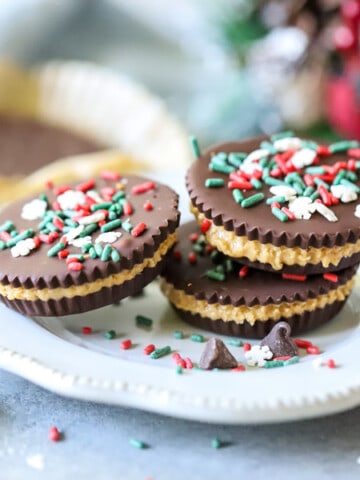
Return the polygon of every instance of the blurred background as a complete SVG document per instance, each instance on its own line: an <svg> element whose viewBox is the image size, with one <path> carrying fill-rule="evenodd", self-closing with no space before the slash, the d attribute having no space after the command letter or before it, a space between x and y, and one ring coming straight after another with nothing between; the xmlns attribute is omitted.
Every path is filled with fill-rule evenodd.
<svg viewBox="0 0 360 480"><path fill-rule="evenodd" d="M360 67L359 42L360 2L356 0L221 0L52 0L0 0L0 55L28 67L53 59L72 59L89 61L122 73L146 87L165 101L168 107L188 130L196 134L205 145L226 139L242 138L262 132L270 133L286 128L294 129L304 134L329 139L339 135L360 139Z"/></svg>

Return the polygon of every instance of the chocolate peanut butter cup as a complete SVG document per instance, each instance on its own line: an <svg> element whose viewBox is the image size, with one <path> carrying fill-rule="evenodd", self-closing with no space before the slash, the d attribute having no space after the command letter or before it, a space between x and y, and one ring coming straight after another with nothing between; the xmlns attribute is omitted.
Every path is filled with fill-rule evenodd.
<svg viewBox="0 0 360 480"><path fill-rule="evenodd" d="M64 315L83 312L114 303L123 298L137 293L160 272L166 254L176 241L176 234L179 218L177 194L168 187L157 182L136 176L121 177L117 172L107 171L101 174L101 178L90 179L70 185L51 186L41 194L9 205L0 213L0 298L7 306L27 315Z"/></svg>
<svg viewBox="0 0 360 480"><path fill-rule="evenodd" d="M341 310L352 289L356 270L355 266L342 270L336 274L300 275L275 274L245 267L225 256L207 243L194 221L179 227L179 242L168 255L162 275L162 290L182 319L196 327L203 328L221 334L253 338L263 338L276 323L285 320L291 327L293 335L304 331L315 328L330 320Z"/></svg>
<svg viewBox="0 0 360 480"><path fill-rule="evenodd" d="M263 270L301 274L314 274L341 270L358 263L360 259L360 210L358 197L360 190L360 150L358 142L337 142L327 146L286 133L270 138L258 138L242 142L234 142L217 145L201 153L195 141L196 159L187 172L186 183L191 202L191 207L209 243L227 255L241 262Z"/></svg>

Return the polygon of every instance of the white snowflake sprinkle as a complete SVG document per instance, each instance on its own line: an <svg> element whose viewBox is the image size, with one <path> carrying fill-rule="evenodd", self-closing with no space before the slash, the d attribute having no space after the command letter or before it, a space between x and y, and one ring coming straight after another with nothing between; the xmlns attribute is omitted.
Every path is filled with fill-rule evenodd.
<svg viewBox="0 0 360 480"><path fill-rule="evenodd" d="M247 363L247 365L252 366L256 366L263 367L265 364L266 360L268 360L272 359L273 355L271 351L268 346L266 346L254 345L249 351L245 352L245 356Z"/></svg>
<svg viewBox="0 0 360 480"><path fill-rule="evenodd" d="M349 203L353 201L357 201L358 195L355 190L351 188L344 185L334 185L330 187L331 192L336 198L340 199L342 203Z"/></svg>
<svg viewBox="0 0 360 480"><path fill-rule="evenodd" d="M83 226L85 225L80 225L76 227L71 229L66 233L65 237L69 243L80 235L85 227Z"/></svg>
<svg viewBox="0 0 360 480"><path fill-rule="evenodd" d="M300 138L296 137L288 137L280 139L279 139L274 142L274 146L278 152L284 152L288 150L296 150L300 149L302 145L302 141Z"/></svg>
<svg viewBox="0 0 360 480"><path fill-rule="evenodd" d="M291 158L291 162L296 168L301 169L302 169L307 166L312 165L316 157L316 152L313 150L308 148L304 148L300 150L294 153L294 154Z"/></svg>
<svg viewBox="0 0 360 480"><path fill-rule="evenodd" d="M314 205L312 201L309 197L305 197L301 196L294 199L290 201L288 206L289 210L293 213L297 219L303 219L307 220L311 218L311 216L315 209Z"/></svg>
<svg viewBox="0 0 360 480"><path fill-rule="evenodd" d="M86 197L84 193L80 191L70 190L66 191L57 197L57 200L62 210L72 210L78 205L84 205L86 202Z"/></svg>
<svg viewBox="0 0 360 480"><path fill-rule="evenodd" d="M359 218L360 218L360 204L358 204L355 209L354 215Z"/></svg>
<svg viewBox="0 0 360 480"><path fill-rule="evenodd" d="M122 233L121 232L117 232L113 231L115 232L105 232L99 235L95 241L95 243L101 243L99 242L106 243L114 243L117 239L121 237Z"/></svg>
<svg viewBox="0 0 360 480"><path fill-rule="evenodd" d="M36 246L35 241L31 238L26 238L28 239L21 240L13 247L11 249L11 255L15 258L22 256L27 256Z"/></svg>
<svg viewBox="0 0 360 480"><path fill-rule="evenodd" d="M23 205L23 206L21 214L21 217L26 220L33 220L37 219L42 218L47 208L47 202L43 200L39 199L35 199Z"/></svg>
<svg viewBox="0 0 360 480"><path fill-rule="evenodd" d="M286 186L278 185L280 186L274 186L270 187L270 192L275 196L283 196L287 202L288 201L295 199L297 195L297 191L294 188Z"/></svg>
<svg viewBox="0 0 360 480"><path fill-rule="evenodd" d="M86 237L78 238L74 239L68 242L69 244L74 246L78 248L80 248L85 245L92 242L91 236L84 236Z"/></svg>

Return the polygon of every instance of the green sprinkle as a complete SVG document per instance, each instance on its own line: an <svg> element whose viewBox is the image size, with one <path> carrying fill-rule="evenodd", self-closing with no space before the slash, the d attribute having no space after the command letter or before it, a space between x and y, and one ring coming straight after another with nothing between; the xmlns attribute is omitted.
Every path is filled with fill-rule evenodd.
<svg viewBox="0 0 360 480"><path fill-rule="evenodd" d="M256 205L261 202L264 198L264 194L262 193L258 193L248 197L241 202L241 207L244 208L248 208Z"/></svg>
<svg viewBox="0 0 360 480"><path fill-rule="evenodd" d="M78 212L71 210L64 210L61 212L57 212L59 213L57 214L62 213L64 217L68 217L70 218L76 216Z"/></svg>
<svg viewBox="0 0 360 480"><path fill-rule="evenodd" d="M274 360L272 361L265 361L264 367L267 368L273 368L280 367L284 366L284 361L280 360Z"/></svg>
<svg viewBox="0 0 360 480"><path fill-rule="evenodd" d="M204 253L204 248L201 244L197 243L193 245L193 250L195 253L202 254Z"/></svg>
<svg viewBox="0 0 360 480"><path fill-rule="evenodd" d="M46 224L46 228L51 232L55 232L59 230L58 229L52 222L53 221L51 221Z"/></svg>
<svg viewBox="0 0 360 480"><path fill-rule="evenodd" d="M113 212L109 212L108 219L111 221L113 221L117 219L118 218L118 214L116 212L112 211Z"/></svg>
<svg viewBox="0 0 360 480"><path fill-rule="evenodd" d="M262 187L262 182L259 180L255 178L252 178L250 181L254 188L258 190L260 190Z"/></svg>
<svg viewBox="0 0 360 480"><path fill-rule="evenodd" d="M94 223L87 225L80 234L79 237L82 238L92 234L94 232L98 229L98 227L97 223Z"/></svg>
<svg viewBox="0 0 360 480"><path fill-rule="evenodd" d="M103 248L101 244L100 243L96 243L94 247L97 255L99 258L101 257L103 252Z"/></svg>
<svg viewBox="0 0 360 480"><path fill-rule="evenodd" d="M243 345L243 341L239 339L235 338L231 339L230 338L227 342L227 344L231 346L242 347Z"/></svg>
<svg viewBox="0 0 360 480"><path fill-rule="evenodd" d="M130 233L133 228L133 227L130 222L129 220L126 221L122 223L122 228L128 233Z"/></svg>
<svg viewBox="0 0 360 480"><path fill-rule="evenodd" d="M116 332L113 330L109 330L105 332L104 336L105 338L110 340L115 338L116 336Z"/></svg>
<svg viewBox="0 0 360 480"><path fill-rule="evenodd" d="M359 142L355 141L340 141L335 143L334 143L329 146L329 151L333 154L343 152L348 150L349 149L354 148L358 148L359 146Z"/></svg>
<svg viewBox="0 0 360 480"><path fill-rule="evenodd" d="M360 188L355 184L344 178L342 180L341 178L340 184L348 187L352 189L357 193L360 193Z"/></svg>
<svg viewBox="0 0 360 480"><path fill-rule="evenodd" d="M40 194L39 197L39 199L48 203L48 200L46 195L44 194Z"/></svg>
<svg viewBox="0 0 360 480"><path fill-rule="evenodd" d="M289 359L284 361L284 366L287 366L298 363L299 361L299 356L295 356Z"/></svg>
<svg viewBox="0 0 360 480"><path fill-rule="evenodd" d="M293 188L296 190L297 194L302 195L303 193L304 188L301 184L301 183L296 181L292 183L291 186Z"/></svg>
<svg viewBox="0 0 360 480"><path fill-rule="evenodd" d="M112 204L110 208L109 207L109 212L112 212L119 213L121 209L122 208L120 204Z"/></svg>
<svg viewBox="0 0 360 480"><path fill-rule="evenodd" d="M141 315L136 315L135 320L136 320L136 324L137 326L146 327L151 327L153 323L153 321L151 318Z"/></svg>
<svg viewBox="0 0 360 480"><path fill-rule="evenodd" d="M88 253L89 251L92 247L93 246L92 243L88 243L84 245L81 248L82 252L84 253Z"/></svg>
<svg viewBox="0 0 360 480"><path fill-rule="evenodd" d="M224 273L225 270L223 265L219 264L221 265L217 265L215 269L217 272Z"/></svg>
<svg viewBox="0 0 360 480"><path fill-rule="evenodd" d="M218 259L220 255L218 251L217 250L213 250L210 255L211 260L214 262L216 262Z"/></svg>
<svg viewBox="0 0 360 480"><path fill-rule="evenodd" d="M267 199L266 202L267 205L271 205L272 203L276 202L281 204L286 202L286 198L284 196L278 195L279 196L274 196Z"/></svg>
<svg viewBox="0 0 360 480"><path fill-rule="evenodd" d="M183 372L183 367L182 369L181 365L177 365L175 370L177 374L182 374Z"/></svg>
<svg viewBox="0 0 360 480"><path fill-rule="evenodd" d="M265 149L269 151L269 154L274 155L277 153L277 149L275 148L273 144L267 141L263 141L262 143L261 141L260 147L261 149Z"/></svg>
<svg viewBox="0 0 360 480"><path fill-rule="evenodd" d="M2 250L6 249L6 243L4 241L0 240L0 250Z"/></svg>
<svg viewBox="0 0 360 480"><path fill-rule="evenodd" d="M15 226L13 222L9 220L0 225L0 232L5 231L10 232L15 229Z"/></svg>
<svg viewBox="0 0 360 480"><path fill-rule="evenodd" d="M92 245L91 248L90 248L88 253L89 253L90 258L94 259L98 258L98 256L94 247Z"/></svg>
<svg viewBox="0 0 360 480"><path fill-rule="evenodd" d="M12 230L10 233L11 237L13 238L17 236L18 234L19 233L15 230Z"/></svg>
<svg viewBox="0 0 360 480"><path fill-rule="evenodd" d="M326 173L326 171L323 167L319 166L313 166L311 167L307 167L305 170L306 173L312 175L319 174L321 175Z"/></svg>
<svg viewBox="0 0 360 480"><path fill-rule="evenodd" d="M120 191L116 192L112 197L112 200L115 202L117 202L121 199L125 198L125 196L126 196L124 191Z"/></svg>
<svg viewBox="0 0 360 480"><path fill-rule="evenodd" d="M277 179L270 176L267 176L263 178L264 183L269 186L289 186L287 183Z"/></svg>
<svg viewBox="0 0 360 480"><path fill-rule="evenodd" d="M92 205L90 209L93 212L104 209L107 210L113 205L112 202L102 202L104 203L100 203Z"/></svg>
<svg viewBox="0 0 360 480"><path fill-rule="evenodd" d="M194 158L196 159L200 158L201 154L201 152L197 138L194 136L190 136L189 139L193 154Z"/></svg>
<svg viewBox="0 0 360 480"><path fill-rule="evenodd" d="M124 225L120 219L116 219L116 220L111 221L102 226L100 230L101 230L102 233L108 232L120 227L123 226L124 229Z"/></svg>
<svg viewBox="0 0 360 480"><path fill-rule="evenodd" d="M212 448L217 449L221 448L221 443L219 439L218 438L214 438L211 440L211 444Z"/></svg>
<svg viewBox="0 0 360 480"><path fill-rule="evenodd" d="M310 186L306 188L303 192L303 196L311 196L314 192L315 191L314 187L313 187Z"/></svg>
<svg viewBox="0 0 360 480"><path fill-rule="evenodd" d="M219 178L209 178L205 180L205 187L208 188L218 188L223 187L225 183L223 179Z"/></svg>
<svg viewBox="0 0 360 480"><path fill-rule="evenodd" d="M109 260L111 255L112 250L112 246L110 244L106 244L103 250L100 259L101 257L101 261L105 262Z"/></svg>
<svg viewBox="0 0 360 480"><path fill-rule="evenodd" d="M28 229L22 232L23 233L18 234L6 243L6 247L10 248L11 247L15 246L19 241L27 239L32 237L35 235L35 231L31 229Z"/></svg>
<svg viewBox="0 0 360 480"><path fill-rule="evenodd" d="M318 191L316 191L310 195L310 199L313 201L315 201L318 197L319 199L320 195Z"/></svg>
<svg viewBox="0 0 360 480"><path fill-rule="evenodd" d="M240 190L239 189L235 189L232 191L232 195L236 203L241 204L242 200L243 202L244 197Z"/></svg>
<svg viewBox="0 0 360 480"><path fill-rule="evenodd" d="M224 281L226 277L224 273L214 270L207 270L206 273L207 277L210 279L218 281Z"/></svg>
<svg viewBox="0 0 360 480"><path fill-rule="evenodd" d="M65 243L60 241L50 249L48 250L47 255L48 257L52 257L57 255L61 250L65 249L66 245Z"/></svg>
<svg viewBox="0 0 360 480"><path fill-rule="evenodd" d="M67 258L72 258L77 259L79 262L83 262L85 259L83 255L79 254L69 254Z"/></svg>
<svg viewBox="0 0 360 480"><path fill-rule="evenodd" d="M117 250L113 248L111 254L111 260L114 262L119 262L121 258L120 255Z"/></svg>
<svg viewBox="0 0 360 480"><path fill-rule="evenodd" d="M244 159L245 159L247 155L248 154L239 152L240 153L235 152L231 152L228 156L228 162L233 166L237 168L239 168L241 165Z"/></svg>
<svg viewBox="0 0 360 480"><path fill-rule="evenodd" d="M314 181L314 183L318 186L322 185L326 190L330 190L330 185L326 182L318 178L315 178Z"/></svg>
<svg viewBox="0 0 360 480"><path fill-rule="evenodd" d="M351 182L356 182L358 179L358 177L355 172L351 171L346 171L345 174L345 178L348 180L353 181Z"/></svg>
<svg viewBox="0 0 360 480"><path fill-rule="evenodd" d="M131 438L129 442L131 446L132 446L138 449L142 449L146 448L146 444L140 440L139 440L132 438Z"/></svg>
<svg viewBox="0 0 360 480"><path fill-rule="evenodd" d="M228 273L232 272L234 268L233 263L234 262L230 259L226 259L225 262L225 271Z"/></svg>
<svg viewBox="0 0 360 480"><path fill-rule="evenodd" d="M301 143L302 148L308 148L312 150L316 150L318 148L318 144L316 142L309 140L302 140Z"/></svg>
<svg viewBox="0 0 360 480"><path fill-rule="evenodd" d="M227 154L224 152L219 152L211 156L211 162L214 162L215 164L222 165L226 165L227 158Z"/></svg>
<svg viewBox="0 0 360 480"><path fill-rule="evenodd" d="M216 172L227 174L227 175L235 171L236 169L236 168L230 165L224 165L212 162L209 165L209 169Z"/></svg>
<svg viewBox="0 0 360 480"><path fill-rule="evenodd" d="M201 343L205 340L204 339L203 335L199 334L192 334L190 337L191 341L199 343Z"/></svg>
<svg viewBox="0 0 360 480"><path fill-rule="evenodd" d="M171 347L169 346L164 346L166 347L159 348L155 350L150 354L150 358L155 359L161 358L162 357L170 353L171 353Z"/></svg>
<svg viewBox="0 0 360 480"><path fill-rule="evenodd" d="M271 137L271 141L274 142L277 140L284 139L282 138L294 137L294 132L290 131L285 131L274 134Z"/></svg>
<svg viewBox="0 0 360 480"><path fill-rule="evenodd" d="M74 228L78 226L78 223L70 219L66 218L64 223L68 226Z"/></svg>
<svg viewBox="0 0 360 480"><path fill-rule="evenodd" d="M272 207L271 210L272 214L282 222L284 222L288 221L289 218L283 211L276 207Z"/></svg>
<svg viewBox="0 0 360 480"><path fill-rule="evenodd" d="M179 330L175 330L173 333L173 337L176 339L182 339L184 338L184 334L183 332Z"/></svg>

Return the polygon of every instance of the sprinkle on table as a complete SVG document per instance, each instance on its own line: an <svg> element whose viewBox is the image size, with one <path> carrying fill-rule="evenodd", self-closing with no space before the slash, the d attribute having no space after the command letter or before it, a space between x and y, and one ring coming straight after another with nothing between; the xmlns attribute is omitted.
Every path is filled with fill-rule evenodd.
<svg viewBox="0 0 360 480"><path fill-rule="evenodd" d="M59 441L61 439L61 435L57 427L55 426L54 426L50 428L48 433L48 437L50 441L55 442Z"/></svg>
<svg viewBox="0 0 360 480"><path fill-rule="evenodd" d="M143 441L133 438L132 437L129 441L130 445L138 449L143 449L148 448L148 445L143 442Z"/></svg>
<svg viewBox="0 0 360 480"><path fill-rule="evenodd" d="M190 340L194 342L201 343L205 340L204 339L203 335L199 334L193 334L190 336Z"/></svg>
<svg viewBox="0 0 360 480"><path fill-rule="evenodd" d="M177 339L184 339L184 335L183 331L178 330L174 330L173 335L174 338Z"/></svg>
<svg viewBox="0 0 360 480"><path fill-rule="evenodd" d="M170 352L171 354L171 348L170 346L166 346L164 347L155 349L150 355L150 358L155 359L157 359L169 354Z"/></svg>
<svg viewBox="0 0 360 480"><path fill-rule="evenodd" d="M139 327L152 327L153 323L153 320L150 318L143 315L138 314L135 318L136 324Z"/></svg>
<svg viewBox="0 0 360 480"><path fill-rule="evenodd" d="M112 340L110 339L114 339L116 338L116 334L115 330L109 330L105 332L104 337L107 339Z"/></svg>
<svg viewBox="0 0 360 480"><path fill-rule="evenodd" d="M88 335L92 333L93 331L92 327L88 326L83 326L82 328L82 332L84 335Z"/></svg>
<svg viewBox="0 0 360 480"><path fill-rule="evenodd" d="M211 444L212 448L217 449L221 448L222 445L220 440L216 437L211 440Z"/></svg>
<svg viewBox="0 0 360 480"><path fill-rule="evenodd" d="M124 350L127 350L131 348L132 347L132 343L131 339L125 339L127 340L123 340L120 344L120 348Z"/></svg>

